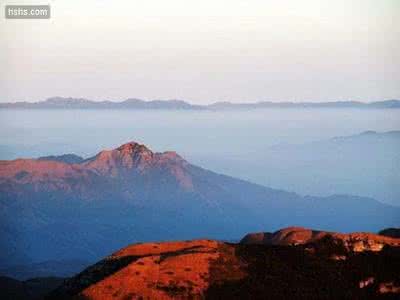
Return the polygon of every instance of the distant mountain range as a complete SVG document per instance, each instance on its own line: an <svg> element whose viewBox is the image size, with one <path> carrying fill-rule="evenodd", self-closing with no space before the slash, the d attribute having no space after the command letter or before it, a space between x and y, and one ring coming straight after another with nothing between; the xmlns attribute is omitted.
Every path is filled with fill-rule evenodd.
<svg viewBox="0 0 400 300"><path fill-rule="evenodd" d="M382 228L399 226L400 208L383 204L370 198L342 195L335 195L328 197L303 197L297 194L269 188L209 171L191 164L174 152L155 153L142 144L131 142L112 150L105 150L88 159L73 158L79 163L72 163L69 156L40 159L21 159L0 162L0 268L52 260L93 260L127 244L140 241L173 240L205 237L229 240L236 239L248 232L270 230L295 225L343 231L376 231Z"/></svg>
<svg viewBox="0 0 400 300"><path fill-rule="evenodd" d="M62 261L45 261L37 263L23 264L10 266L2 269L0 267L0 277L3 276L11 277L18 280L28 280L32 278L43 277L63 277L63 278L72 276L77 273L78 273L95 261L95 260L90 261L70 260L64 260Z"/></svg>
<svg viewBox="0 0 400 300"><path fill-rule="evenodd" d="M244 110L270 108L348 108L371 109L389 109L400 108L400 100L388 100L372 102L344 101L322 102L276 102L264 101L253 103L244 103L218 102L207 105L194 105L182 100L155 100L147 101L139 99L128 99L120 102L108 101L97 101L81 98L52 97L40 102L28 102L0 103L0 109L14 108L23 109L149 109L172 110Z"/></svg>
<svg viewBox="0 0 400 300"><path fill-rule="evenodd" d="M251 181L259 184L296 192L303 195L328 196L334 194L349 194L370 197L392 205L400 206L400 150L400 130L394 130L385 132L365 131L350 135L319 139L304 143L282 143L258 149L248 156L243 156L239 159L222 155L218 157L209 156L201 159L193 158L196 163L221 173Z"/></svg>

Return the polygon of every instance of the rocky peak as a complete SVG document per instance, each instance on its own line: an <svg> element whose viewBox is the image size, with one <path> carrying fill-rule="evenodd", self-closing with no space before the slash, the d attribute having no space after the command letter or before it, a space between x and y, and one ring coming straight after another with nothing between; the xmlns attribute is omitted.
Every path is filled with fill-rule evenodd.
<svg viewBox="0 0 400 300"><path fill-rule="evenodd" d="M179 155L172 151L161 153L154 153L144 145L133 141L124 144L112 150L106 150L102 151L92 158L88 159L84 164L84 166L101 174L111 176L115 176L132 172L144 172L157 169L168 169L172 175L176 177L180 181L187 181L185 173L183 169L187 163Z"/></svg>
<svg viewBox="0 0 400 300"><path fill-rule="evenodd" d="M140 153L145 152L152 153L152 151L148 149L145 145L137 143L137 142L132 141L122 145L115 149L115 150L125 154L129 154Z"/></svg>
<svg viewBox="0 0 400 300"><path fill-rule="evenodd" d="M129 170L133 168L137 168L142 169L149 164L153 157L153 152L143 145L135 142L130 142L125 144L124 144L115 149L111 150L104 150L100 152L95 156L89 159L85 162L85 166L103 174L107 174L112 176L116 176L118 174L123 170Z"/></svg>

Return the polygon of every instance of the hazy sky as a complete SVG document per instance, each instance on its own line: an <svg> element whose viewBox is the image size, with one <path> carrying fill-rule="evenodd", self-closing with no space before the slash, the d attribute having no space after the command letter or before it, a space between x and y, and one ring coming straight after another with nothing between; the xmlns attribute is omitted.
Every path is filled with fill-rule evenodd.
<svg viewBox="0 0 400 300"><path fill-rule="evenodd" d="M185 99L195 103L207 103L221 100L243 102L266 100L279 101L379 100L400 97L400 0L313 0L273 1L169 0L113 1L97 0L1 1L0 30L0 102L21 100L36 101L52 96L86 97L96 100L120 100L132 97L147 99ZM51 20L5 20L4 15L4 4L51 4Z"/></svg>

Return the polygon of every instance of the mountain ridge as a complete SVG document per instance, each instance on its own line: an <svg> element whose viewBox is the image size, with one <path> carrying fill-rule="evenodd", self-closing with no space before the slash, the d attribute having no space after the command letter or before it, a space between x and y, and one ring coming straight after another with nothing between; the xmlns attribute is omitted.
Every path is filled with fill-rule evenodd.
<svg viewBox="0 0 400 300"><path fill-rule="evenodd" d="M281 245L301 245L313 243L318 243L327 238L340 242L349 251L357 252L368 251L381 251L384 246L393 246L400 247L400 239L394 237L382 235L381 233L377 234L366 232L360 232L342 233L311 229L302 227L287 227L272 233L268 232L250 233L243 237L240 243L247 244Z"/></svg>
<svg viewBox="0 0 400 300"><path fill-rule="evenodd" d="M247 241L236 244L204 239L198 240L132 244L118 250L69 279L51 293L46 299L102 299L106 298L125 299L132 298L177 299L263 299L268 298L291 299L315 299L365 298L378 297L383 295L395 297L400 291L400 284L396 273L399 263L400 239L394 239L368 233L357 233L345 234L334 232L315 231L311 229L290 227L281 229L276 233L284 238L274 239L274 244L255 244ZM297 243L292 243L294 235L304 237L304 232L313 239L304 239Z"/></svg>
<svg viewBox="0 0 400 300"><path fill-rule="evenodd" d="M393 109L400 108L400 100L395 99L369 102L353 101L306 102L280 102L262 101L250 103L222 102L217 102L210 104L202 105L196 104L192 104L184 100L178 100L174 99L166 100L145 100L134 98L129 98L120 102L107 100L103 101L95 101L83 98L52 97L45 100L37 102L12 102L0 103L0 109L8 109L12 108L25 109L121 109L170 110L247 110L269 108L301 108L305 109L318 108L348 108L371 109Z"/></svg>

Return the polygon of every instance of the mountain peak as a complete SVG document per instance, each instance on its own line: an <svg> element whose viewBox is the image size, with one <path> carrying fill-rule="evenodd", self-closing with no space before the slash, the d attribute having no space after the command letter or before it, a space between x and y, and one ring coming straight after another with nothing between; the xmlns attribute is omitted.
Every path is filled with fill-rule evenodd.
<svg viewBox="0 0 400 300"><path fill-rule="evenodd" d="M132 174L137 172L141 173L156 169L165 168L172 170L178 175L185 172L179 171L187 164L185 160L180 157L177 153L171 151L160 153L152 151L144 145L134 141L131 141L120 146L112 150L103 150L93 157L88 159L84 164L85 166L102 174L107 174L113 176L125 174Z"/></svg>
<svg viewBox="0 0 400 300"><path fill-rule="evenodd" d="M372 130L368 130L368 131L361 132L360 135L361 136L369 136L378 134L377 132Z"/></svg>
<svg viewBox="0 0 400 300"><path fill-rule="evenodd" d="M160 162L165 161L180 161L184 162L184 160L177 152L173 151L158 152L154 152L144 145L134 141L131 141L120 146L113 150L119 152L121 156L143 156L147 157L152 160Z"/></svg>
<svg viewBox="0 0 400 300"><path fill-rule="evenodd" d="M124 144L112 150L104 150L100 152L95 156L87 160L86 165L88 167L96 170L101 173L108 173L114 176L118 174L122 170L129 170L135 168L139 170L144 170L153 158L154 153L145 146L136 142L132 141Z"/></svg>
<svg viewBox="0 0 400 300"><path fill-rule="evenodd" d="M125 154L129 154L141 152L146 152L151 153L153 152L144 145L136 142L135 141L131 141L122 145L115 149L114 150L118 151Z"/></svg>

